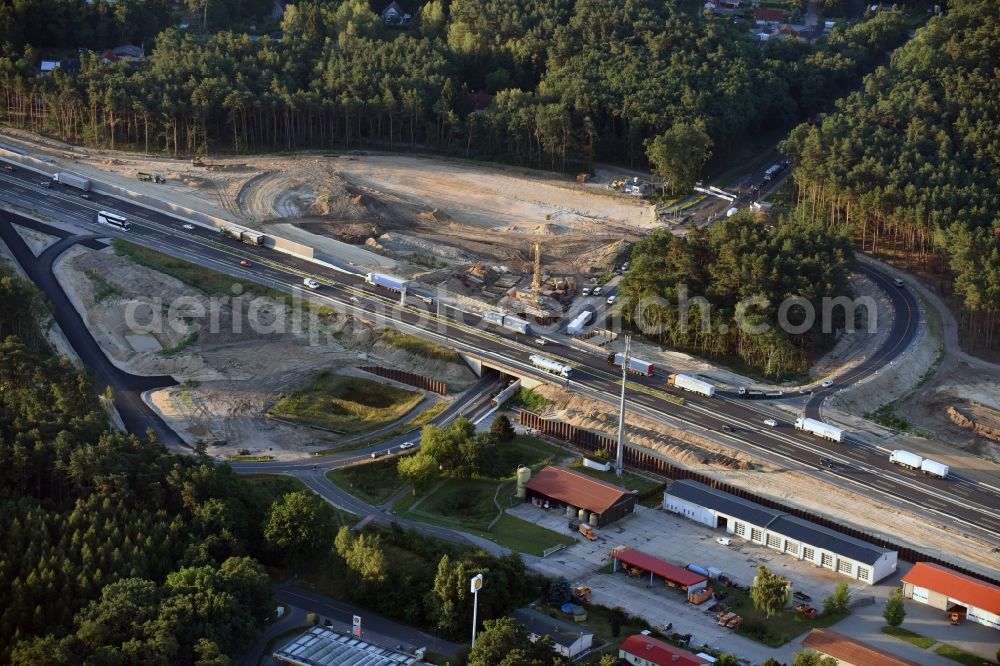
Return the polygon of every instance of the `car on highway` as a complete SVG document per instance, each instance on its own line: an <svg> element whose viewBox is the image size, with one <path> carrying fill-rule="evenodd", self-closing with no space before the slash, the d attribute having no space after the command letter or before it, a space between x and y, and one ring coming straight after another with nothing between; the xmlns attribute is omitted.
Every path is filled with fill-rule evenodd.
<svg viewBox="0 0 1000 666"><path fill-rule="evenodd" d="M902 279L898 278L894 278L893 282L894 284L897 288L901 288L904 286L904 282Z"/></svg>
<svg viewBox="0 0 1000 666"><path fill-rule="evenodd" d="M370 454L370 458L372 459L376 459L384 455L383 452L379 451L375 451Z"/></svg>
<svg viewBox="0 0 1000 666"><path fill-rule="evenodd" d="M831 460L827 458L823 457L821 457L819 463L820 461L820 465L826 467L831 468L834 466L834 462Z"/></svg>
<svg viewBox="0 0 1000 666"><path fill-rule="evenodd" d="M414 441L410 441L402 444L399 447L400 450L406 450L414 448L416 446L416 442Z"/></svg>
<svg viewBox="0 0 1000 666"><path fill-rule="evenodd" d="M773 428L778 426L778 421L772 418L769 418L764 420L764 424L768 426Z"/></svg>
<svg viewBox="0 0 1000 666"><path fill-rule="evenodd" d="M581 292L582 296L589 296L590 294L590 287L583 287Z"/></svg>
<svg viewBox="0 0 1000 666"><path fill-rule="evenodd" d="M316 289L321 285L317 281L311 278L304 278L303 283L305 286L311 289Z"/></svg>
<svg viewBox="0 0 1000 666"><path fill-rule="evenodd" d="M543 346L547 344L547 342L544 338L539 337L538 339L537 337L535 341L539 346Z"/></svg>
<svg viewBox="0 0 1000 666"><path fill-rule="evenodd" d="M193 230L195 229L195 225L188 223L186 223L182 225L183 229L188 230Z"/></svg>
<svg viewBox="0 0 1000 666"><path fill-rule="evenodd" d="M615 295L611 295L606 299L606 303L609 305L613 305L614 304L616 300L616 296Z"/></svg>
<svg viewBox="0 0 1000 666"><path fill-rule="evenodd" d="M80 195L82 199L89 200L91 199L91 195L88 193L83 193Z"/></svg>
<svg viewBox="0 0 1000 666"><path fill-rule="evenodd" d="M822 386L823 388L827 388L832 387L834 383L833 380L826 380L822 382Z"/></svg>
<svg viewBox="0 0 1000 666"><path fill-rule="evenodd" d="M252 265L253 264L249 261L244 259L239 262L240 266L245 267L251 267Z"/></svg>
<svg viewBox="0 0 1000 666"><path fill-rule="evenodd" d="M360 301L357 296L350 296L349 299L352 302L356 304L361 302Z"/></svg>
<svg viewBox="0 0 1000 666"><path fill-rule="evenodd" d="M602 287L598 286L593 289L592 294L594 296L600 296L602 291Z"/></svg>
<svg viewBox="0 0 1000 666"><path fill-rule="evenodd" d="M9 172L13 172L16 170L15 169L12 165L8 164L3 164L3 169Z"/></svg>

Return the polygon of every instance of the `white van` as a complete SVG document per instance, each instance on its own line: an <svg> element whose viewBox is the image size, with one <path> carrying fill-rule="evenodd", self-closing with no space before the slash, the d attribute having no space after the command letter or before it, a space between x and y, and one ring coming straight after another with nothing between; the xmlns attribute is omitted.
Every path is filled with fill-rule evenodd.
<svg viewBox="0 0 1000 666"><path fill-rule="evenodd" d="M317 281L311 278L305 278L302 283L307 287L311 289L316 289L321 285Z"/></svg>

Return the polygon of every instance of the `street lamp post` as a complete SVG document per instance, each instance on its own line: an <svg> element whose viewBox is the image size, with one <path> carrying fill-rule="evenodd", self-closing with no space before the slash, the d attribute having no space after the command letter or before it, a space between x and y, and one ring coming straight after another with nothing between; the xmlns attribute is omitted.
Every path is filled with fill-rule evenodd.
<svg viewBox="0 0 1000 666"><path fill-rule="evenodd" d="M471 645L473 649L475 646L477 622L478 590L482 587L483 579L483 574L478 574L470 580L470 590L474 595L474 603L472 629L472 641Z"/></svg>

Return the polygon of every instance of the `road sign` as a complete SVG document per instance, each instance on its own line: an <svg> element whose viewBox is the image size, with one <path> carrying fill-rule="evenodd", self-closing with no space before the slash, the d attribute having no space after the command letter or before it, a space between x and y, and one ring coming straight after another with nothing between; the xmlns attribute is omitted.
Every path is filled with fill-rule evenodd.
<svg viewBox="0 0 1000 666"><path fill-rule="evenodd" d="M470 592L477 593L481 589L483 582L483 574L479 574L470 580Z"/></svg>
<svg viewBox="0 0 1000 666"><path fill-rule="evenodd" d="M361 636L361 628L362 618L357 615L353 615L352 626L352 635L359 637Z"/></svg>

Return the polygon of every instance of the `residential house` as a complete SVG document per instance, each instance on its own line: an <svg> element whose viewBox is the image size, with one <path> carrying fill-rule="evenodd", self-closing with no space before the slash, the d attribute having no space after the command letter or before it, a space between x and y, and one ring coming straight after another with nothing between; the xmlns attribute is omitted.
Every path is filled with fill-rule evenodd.
<svg viewBox="0 0 1000 666"><path fill-rule="evenodd" d="M591 648L593 641L593 634L575 625L556 619L536 610L529 608L522 608L512 612L511 617L528 630L530 641L535 642L546 635L552 639L554 649L557 653L568 658L572 658Z"/></svg>

